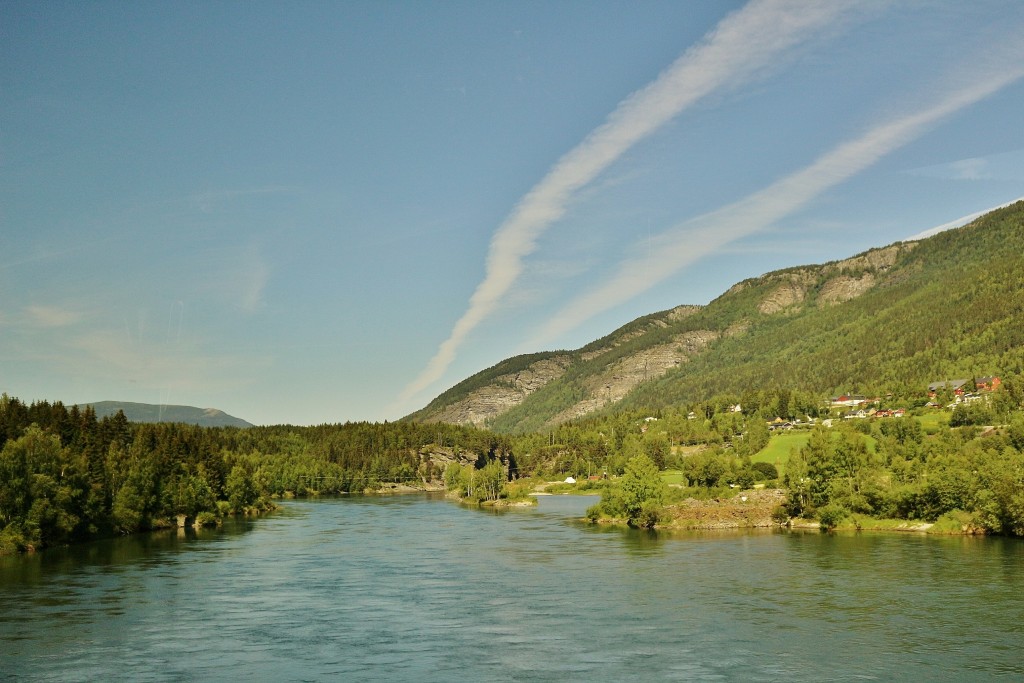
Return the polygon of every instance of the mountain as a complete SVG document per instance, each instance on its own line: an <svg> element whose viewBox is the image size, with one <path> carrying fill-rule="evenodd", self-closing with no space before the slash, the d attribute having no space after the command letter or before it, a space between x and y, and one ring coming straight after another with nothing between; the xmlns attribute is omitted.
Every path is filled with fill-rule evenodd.
<svg viewBox="0 0 1024 683"><path fill-rule="evenodd" d="M519 433L550 427L596 411L625 408L652 409L725 395L740 397L746 391L779 387L822 393L882 391L917 396L929 382L949 378L1023 372L1024 358L1024 201L987 214L966 226L917 241L896 243L835 262L789 268L741 281L706 306L683 306L645 316L578 350L540 353L510 358L459 383L405 419L483 425L500 432Z"/></svg>
<svg viewBox="0 0 1024 683"><path fill-rule="evenodd" d="M244 428L254 426L250 423L217 409L175 405L163 405L110 401L102 401L97 403L79 404L79 409L90 405L95 411L97 418L114 415L121 409L129 421L146 423L167 422L184 423L210 427L232 426Z"/></svg>

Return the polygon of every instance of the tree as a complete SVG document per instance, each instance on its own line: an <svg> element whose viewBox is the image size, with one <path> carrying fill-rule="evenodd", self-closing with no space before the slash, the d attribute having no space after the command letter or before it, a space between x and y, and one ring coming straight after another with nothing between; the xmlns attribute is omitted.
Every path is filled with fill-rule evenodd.
<svg viewBox="0 0 1024 683"><path fill-rule="evenodd" d="M746 428L742 440L738 443L737 452L739 455L754 456L768 445L770 438L770 433L767 425L764 420L754 415L746 421Z"/></svg>
<svg viewBox="0 0 1024 683"><path fill-rule="evenodd" d="M645 453L633 457L629 460L619 484L622 508L630 525L644 527L651 527L657 522L656 511L663 504L666 487L654 462Z"/></svg>
<svg viewBox="0 0 1024 683"><path fill-rule="evenodd" d="M257 499L257 493L251 477L247 469L241 465L235 465L228 475L225 487L225 492L232 512L243 512Z"/></svg>
<svg viewBox="0 0 1024 683"><path fill-rule="evenodd" d="M643 440L646 454L648 455L659 469L663 469L670 453L670 445L666 433L662 431L649 430L645 435Z"/></svg>
<svg viewBox="0 0 1024 683"><path fill-rule="evenodd" d="M0 453L0 528L13 524L20 528L26 545L38 547L69 541L75 535L82 520L82 508L87 481L84 475L87 465L81 456L74 456L61 446L59 437L42 431L37 425L31 425L22 437L7 442Z"/></svg>
<svg viewBox="0 0 1024 683"><path fill-rule="evenodd" d="M833 449L830 433L824 428L819 426L814 429L807 443L800 452L801 459L806 466L806 477L808 481L808 501L814 508L826 505L830 499L830 484L837 470L835 461L833 457Z"/></svg>

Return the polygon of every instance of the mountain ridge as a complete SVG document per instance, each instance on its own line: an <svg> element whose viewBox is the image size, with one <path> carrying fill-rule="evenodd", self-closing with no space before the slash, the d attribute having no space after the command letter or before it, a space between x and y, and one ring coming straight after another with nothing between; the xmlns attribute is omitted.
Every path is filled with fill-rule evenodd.
<svg viewBox="0 0 1024 683"><path fill-rule="evenodd" d="M117 401L102 401L92 403L78 404L78 408L92 407L98 418L115 415L119 410L123 411L127 419L131 422L151 423L166 422L182 423L210 427L220 427L227 426L245 428L255 426L248 422L214 408L199 408L191 406L141 403Z"/></svg>
<svg viewBox="0 0 1024 683"><path fill-rule="evenodd" d="M576 350L547 352L509 358L459 383L404 419L472 424L511 433L545 429L591 413L620 407L656 409L669 403L702 400L721 392L740 394L746 389L784 386L822 392L863 385L898 387L953 374L991 374L1016 367L1021 358L1021 284L1024 280L1020 251L1024 244L1024 200L989 213L967 225L925 238L873 248L845 259L778 270L742 280L705 306L681 306L643 316ZM519 387L515 381L525 372L532 381Z"/></svg>

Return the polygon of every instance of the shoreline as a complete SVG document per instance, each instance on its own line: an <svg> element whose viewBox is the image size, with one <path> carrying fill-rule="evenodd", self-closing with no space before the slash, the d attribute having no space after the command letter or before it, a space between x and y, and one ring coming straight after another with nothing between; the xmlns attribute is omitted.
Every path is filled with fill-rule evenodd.
<svg viewBox="0 0 1024 683"><path fill-rule="evenodd" d="M784 489L755 489L741 492L737 496L727 499L697 500L692 498L662 508L662 517L652 528L657 531L705 531L759 529L772 529L841 534L865 532L930 535L935 536L990 536L980 529L969 525L957 527L919 520L873 518L864 515L850 514L833 529L823 529L818 520L802 518L779 519L773 515L786 496ZM595 524L628 527L627 519L599 518L588 520Z"/></svg>

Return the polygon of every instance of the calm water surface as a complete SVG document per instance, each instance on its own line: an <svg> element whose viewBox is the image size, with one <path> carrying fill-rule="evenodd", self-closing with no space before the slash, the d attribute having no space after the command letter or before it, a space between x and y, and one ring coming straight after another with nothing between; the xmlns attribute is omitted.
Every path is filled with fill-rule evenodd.
<svg viewBox="0 0 1024 683"><path fill-rule="evenodd" d="M810 681L895 680L918 681L1024 680L1024 543L1015 540L876 535L831 536L801 533L706 533L669 536L588 526L574 521L593 500L574 497L544 497L537 508L495 513L466 508L438 498L402 496L288 502L273 516L195 535L155 534L0 560L0 680L105 681L453 681Z"/></svg>

